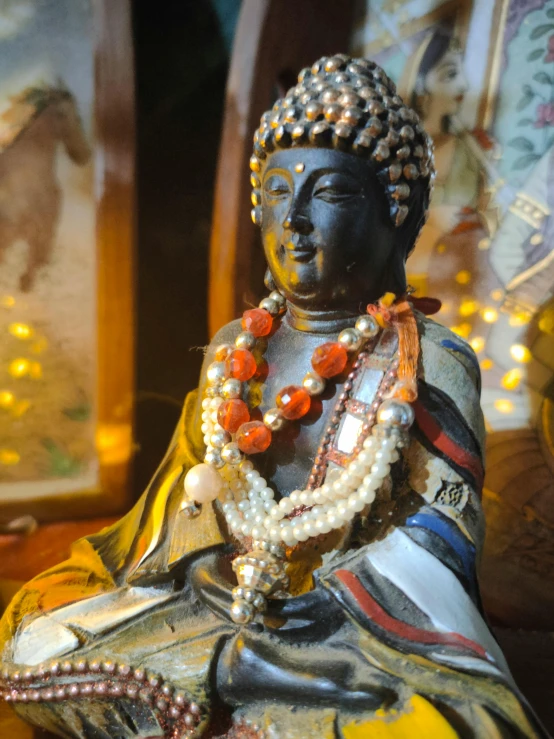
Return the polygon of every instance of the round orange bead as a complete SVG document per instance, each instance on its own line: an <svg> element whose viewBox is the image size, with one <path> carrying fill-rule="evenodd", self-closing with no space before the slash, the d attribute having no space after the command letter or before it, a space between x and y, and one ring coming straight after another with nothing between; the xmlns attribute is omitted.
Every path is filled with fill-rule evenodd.
<svg viewBox="0 0 554 739"><path fill-rule="evenodd" d="M241 425L249 421L250 417L249 409L245 402L239 399L232 399L222 402L218 408L217 415L218 422L228 433L235 433Z"/></svg>
<svg viewBox="0 0 554 739"><path fill-rule="evenodd" d="M251 352L245 349L234 349L228 356L225 362L225 368L226 376L235 378L241 381L247 381L253 377L257 369L255 359Z"/></svg>
<svg viewBox="0 0 554 739"><path fill-rule="evenodd" d="M283 417L289 420L295 420L301 418L309 411L311 403L311 399L308 393L301 387L292 385L284 388L280 391L276 397L276 404L280 411Z"/></svg>
<svg viewBox="0 0 554 739"><path fill-rule="evenodd" d="M243 329L250 332L256 337L260 337L267 336L271 331L273 323L273 319L269 312L264 309L258 308L247 310L243 313L242 324Z"/></svg>
<svg viewBox="0 0 554 739"><path fill-rule="evenodd" d="M344 370L347 362L347 352L345 348L337 342L326 342L315 349L311 361L313 369L322 377L326 378L330 378L339 374Z"/></svg>
<svg viewBox="0 0 554 739"><path fill-rule="evenodd" d="M236 435L236 441L240 450L247 455L264 452L270 445L272 436L271 432L261 421L252 421L242 425Z"/></svg>

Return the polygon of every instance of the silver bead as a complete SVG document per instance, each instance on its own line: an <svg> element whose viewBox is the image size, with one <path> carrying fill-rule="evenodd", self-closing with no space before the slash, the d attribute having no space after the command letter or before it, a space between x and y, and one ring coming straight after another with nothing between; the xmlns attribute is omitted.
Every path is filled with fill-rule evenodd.
<svg viewBox="0 0 554 739"><path fill-rule="evenodd" d="M357 351L361 346L363 338L360 332L354 328L347 328L340 332L338 338L338 342L349 352Z"/></svg>
<svg viewBox="0 0 554 739"><path fill-rule="evenodd" d="M212 450L207 452L204 458L205 463L217 469L222 468L225 464L219 452L219 451Z"/></svg>
<svg viewBox="0 0 554 739"><path fill-rule="evenodd" d="M270 293L269 298L276 302L280 309L283 310L286 306L286 300L282 294L277 290L275 290Z"/></svg>
<svg viewBox="0 0 554 739"><path fill-rule="evenodd" d="M272 431L278 431L284 424L285 419L282 416L277 408L274 408L267 410L263 417L263 421L266 426Z"/></svg>
<svg viewBox="0 0 554 739"><path fill-rule="evenodd" d="M227 444L231 441L231 435L224 430L220 430L214 432L210 437L210 445L217 449L221 449Z"/></svg>
<svg viewBox="0 0 554 739"><path fill-rule="evenodd" d="M223 383L221 391L222 396L226 399L231 399L240 398L242 391L242 385L241 381L235 378L229 378Z"/></svg>
<svg viewBox="0 0 554 739"><path fill-rule="evenodd" d="M379 332L380 328L377 322L373 316L367 315L361 315L357 320L355 326L357 330L361 333L364 338L372 338L376 336Z"/></svg>
<svg viewBox="0 0 554 739"><path fill-rule="evenodd" d="M225 379L225 362L213 362L208 366L207 373L207 379L209 384L214 385L221 382Z"/></svg>
<svg viewBox="0 0 554 739"><path fill-rule="evenodd" d="M308 372L305 376L302 382L303 388L307 391L310 396L315 396L321 394L325 388L325 380L317 374L313 372Z"/></svg>
<svg viewBox="0 0 554 739"><path fill-rule="evenodd" d="M259 308L266 310L270 315L274 316L278 315L280 311L280 307L278 303L271 298L265 297L259 304Z"/></svg>
<svg viewBox="0 0 554 739"><path fill-rule="evenodd" d="M226 444L223 448L221 452L221 457L224 462L228 464L234 465L239 463L242 458L242 454L236 442L231 442Z"/></svg>
<svg viewBox="0 0 554 739"><path fill-rule="evenodd" d="M400 400L388 399L381 404L377 413L377 422L386 426L398 426L404 429L408 429L412 424L414 420L414 411L410 404Z"/></svg>
<svg viewBox="0 0 554 739"><path fill-rule="evenodd" d="M245 624L251 621L254 615L254 609L252 605L242 600L237 600L231 605L230 614L233 621L238 624Z"/></svg>
<svg viewBox="0 0 554 739"><path fill-rule="evenodd" d="M247 331L243 331L237 336L235 340L235 344L236 348L241 349L245 349L249 350L253 348L256 342L256 337L252 333Z"/></svg>

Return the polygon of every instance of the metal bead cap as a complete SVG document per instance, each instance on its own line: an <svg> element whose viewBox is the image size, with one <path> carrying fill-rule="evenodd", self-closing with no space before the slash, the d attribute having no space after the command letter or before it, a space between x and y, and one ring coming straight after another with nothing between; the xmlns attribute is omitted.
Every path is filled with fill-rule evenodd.
<svg viewBox="0 0 554 739"><path fill-rule="evenodd" d="M407 430L413 424L414 418L414 412L412 406L404 401L392 399L387 399L381 405L377 413L377 420L379 424L391 426L397 426Z"/></svg>

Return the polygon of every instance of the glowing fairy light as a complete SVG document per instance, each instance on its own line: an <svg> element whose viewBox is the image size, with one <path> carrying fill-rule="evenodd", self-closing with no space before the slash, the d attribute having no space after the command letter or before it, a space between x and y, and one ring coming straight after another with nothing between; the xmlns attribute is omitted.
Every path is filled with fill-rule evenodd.
<svg viewBox="0 0 554 739"><path fill-rule="evenodd" d="M519 368L514 368L505 373L501 381L501 386L508 390L514 390L518 387L520 383L523 378L523 371Z"/></svg>
<svg viewBox="0 0 554 739"><path fill-rule="evenodd" d="M467 317L477 312L479 308L479 304L476 300L469 298L464 298L461 303L459 309L459 314L463 317Z"/></svg>
<svg viewBox="0 0 554 739"><path fill-rule="evenodd" d="M18 452L12 449L4 448L0 448L0 465L10 466L17 465L20 460L20 456Z"/></svg>
<svg viewBox="0 0 554 739"><path fill-rule="evenodd" d="M473 350L477 353L481 352L485 346L485 340L483 336L478 336L471 339L470 344Z"/></svg>
<svg viewBox="0 0 554 739"><path fill-rule="evenodd" d="M501 398L494 401L494 405L495 409L501 413L506 414L513 412L514 406L512 401L508 399Z"/></svg>
<svg viewBox="0 0 554 739"><path fill-rule="evenodd" d="M492 369L494 365L493 359L487 358L483 360L482 360L480 364L480 368L484 371L488 371Z"/></svg>
<svg viewBox="0 0 554 739"><path fill-rule="evenodd" d="M510 347L510 354L515 361L522 363L527 363L531 361L532 357L531 353L528 348L521 344L515 344Z"/></svg>
<svg viewBox="0 0 554 739"><path fill-rule="evenodd" d="M494 308L489 306L484 308L481 312L484 321L488 323L495 323L498 319L498 311Z"/></svg>
<svg viewBox="0 0 554 739"><path fill-rule="evenodd" d="M9 367L9 371L10 375L16 378L21 378L27 375L29 372L31 364L28 359L24 358L16 358L10 362Z"/></svg>
<svg viewBox="0 0 554 739"><path fill-rule="evenodd" d="M471 278L471 273L467 270L462 270L456 274L455 279L457 283L462 285L466 285L470 282Z"/></svg>
<svg viewBox="0 0 554 739"><path fill-rule="evenodd" d="M513 327L519 327L528 324L531 320L531 313L524 311L517 311L519 312L512 313L509 318L509 325Z"/></svg>
<svg viewBox="0 0 554 739"><path fill-rule="evenodd" d="M31 338L34 333L32 327L26 324L20 323L11 323L8 328L9 332L15 337L24 340Z"/></svg>
<svg viewBox="0 0 554 739"><path fill-rule="evenodd" d="M14 393L8 390L0 390L0 408L6 409L10 409L14 405L15 401L15 397Z"/></svg>
<svg viewBox="0 0 554 739"><path fill-rule="evenodd" d="M493 300L498 301L502 300L504 294L502 290L503 289L494 289L490 294L490 296Z"/></svg>

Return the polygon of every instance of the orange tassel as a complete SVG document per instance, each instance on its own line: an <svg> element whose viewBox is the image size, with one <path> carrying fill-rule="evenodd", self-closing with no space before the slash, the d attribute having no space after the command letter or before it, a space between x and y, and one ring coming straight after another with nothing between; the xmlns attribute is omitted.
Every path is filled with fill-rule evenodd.
<svg viewBox="0 0 554 739"><path fill-rule="evenodd" d="M397 300L395 294L387 293L379 300L377 305L371 304L367 306L367 312L374 317L382 328L392 325L398 332L398 343L399 365L398 370L399 386L396 393L406 402L414 402L417 398L417 371L420 349L419 335L416 322L411 305L404 295Z"/></svg>

